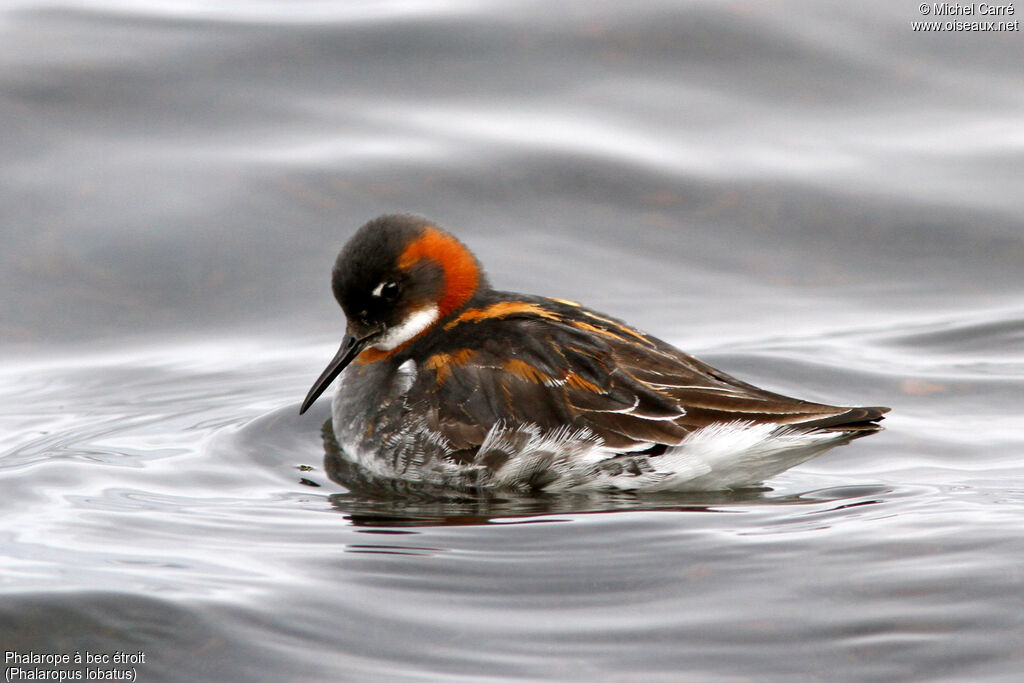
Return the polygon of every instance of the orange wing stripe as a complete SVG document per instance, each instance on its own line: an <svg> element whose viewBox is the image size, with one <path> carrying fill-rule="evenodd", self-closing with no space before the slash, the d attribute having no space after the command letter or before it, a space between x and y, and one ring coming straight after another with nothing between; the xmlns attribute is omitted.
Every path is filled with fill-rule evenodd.
<svg viewBox="0 0 1024 683"><path fill-rule="evenodd" d="M613 320L606 318L589 311L583 311L585 315L591 318L605 323L613 327L617 330L630 335L643 342L648 345L650 342L645 336L638 332Z"/></svg>
<svg viewBox="0 0 1024 683"><path fill-rule="evenodd" d="M429 357L424 363L424 367L435 370L437 374L437 384L443 384L451 374L451 370L452 366L463 365L467 363L473 356L476 352L472 349L464 348L450 353L440 352Z"/></svg>
<svg viewBox="0 0 1024 683"><path fill-rule="evenodd" d="M601 389L596 385L584 379L575 373L570 372L565 376L565 381L569 386L594 393L598 394L602 393Z"/></svg>
<svg viewBox="0 0 1024 683"><path fill-rule="evenodd" d="M468 309L444 326L444 329L450 329L463 322L477 322L488 319L498 319L518 314L535 315L539 317L551 320L560 320L559 316L537 304L516 301L499 302L483 308Z"/></svg>
<svg viewBox="0 0 1024 683"><path fill-rule="evenodd" d="M622 336L592 324L580 321L568 321L571 325L579 329L615 339L619 341L626 342L627 340Z"/></svg>
<svg viewBox="0 0 1024 683"><path fill-rule="evenodd" d="M551 379L550 376L534 366L524 361L512 358L503 363L504 370L525 380L535 383L542 383Z"/></svg>

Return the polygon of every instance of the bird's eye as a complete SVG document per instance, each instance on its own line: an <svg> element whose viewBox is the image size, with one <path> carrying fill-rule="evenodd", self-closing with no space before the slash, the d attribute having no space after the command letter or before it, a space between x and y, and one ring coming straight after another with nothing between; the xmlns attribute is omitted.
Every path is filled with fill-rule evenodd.
<svg viewBox="0 0 1024 683"><path fill-rule="evenodd" d="M397 298L399 290L399 285L394 282L386 282L381 285L379 289L379 296L380 296L387 301L392 301Z"/></svg>

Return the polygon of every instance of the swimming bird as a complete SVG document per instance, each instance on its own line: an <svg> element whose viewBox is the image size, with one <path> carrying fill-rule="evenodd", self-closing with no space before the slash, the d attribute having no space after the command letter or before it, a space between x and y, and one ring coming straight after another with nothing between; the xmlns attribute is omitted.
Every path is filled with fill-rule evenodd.
<svg viewBox="0 0 1024 683"><path fill-rule="evenodd" d="M712 490L749 487L830 448L875 431L887 407L838 407L786 397L743 382L617 319L566 300L494 290L475 255L453 235L422 217L386 214L363 225L343 247L333 268L331 288L348 321L341 347L300 404L303 414L340 374L341 380L332 407L332 426L343 468L363 481L393 482L466 491L482 490L545 491L576 489L647 490Z"/></svg>

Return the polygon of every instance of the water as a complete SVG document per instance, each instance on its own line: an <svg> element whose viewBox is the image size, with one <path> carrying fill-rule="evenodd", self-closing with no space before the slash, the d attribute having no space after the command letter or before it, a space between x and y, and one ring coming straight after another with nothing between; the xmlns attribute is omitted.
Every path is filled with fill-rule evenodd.
<svg viewBox="0 0 1024 683"><path fill-rule="evenodd" d="M913 33L918 5L880 2L646 3L210 3L83 0L79 2L6 2L0 10L0 188L4 250L0 254L0 643L6 653L135 654L137 664L91 664L91 669L134 668L139 680L593 679L614 680L1016 680L1024 664L1024 417L1023 46L1017 33ZM499 287L576 299L623 318L753 383L813 400L894 407L885 430L790 470L753 492L661 496L565 496L483 501L376 500L353 495L325 477L320 433L326 402L299 418L297 404L336 346L343 322L327 288L333 254L355 227L376 214L403 209L434 217L474 248Z"/></svg>

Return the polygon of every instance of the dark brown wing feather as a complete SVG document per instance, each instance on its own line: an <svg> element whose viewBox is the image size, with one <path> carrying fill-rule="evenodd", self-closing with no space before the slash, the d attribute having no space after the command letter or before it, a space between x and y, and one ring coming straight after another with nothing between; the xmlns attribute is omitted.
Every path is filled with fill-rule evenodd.
<svg viewBox="0 0 1024 683"><path fill-rule="evenodd" d="M490 317L480 314L451 327L443 337L444 348L434 347L423 367L434 371L420 373L418 381L428 385L414 389L412 395L431 396L429 411L431 426L441 431L458 450L478 447L493 424L531 423L545 429L569 425L590 430L615 450L643 450L659 444L677 445L691 432L713 423L743 420L791 425L806 430L874 431L886 407L850 408L813 403L766 391L732 377L657 339L644 335L620 322L583 309L544 299L526 299L535 310Z"/></svg>

